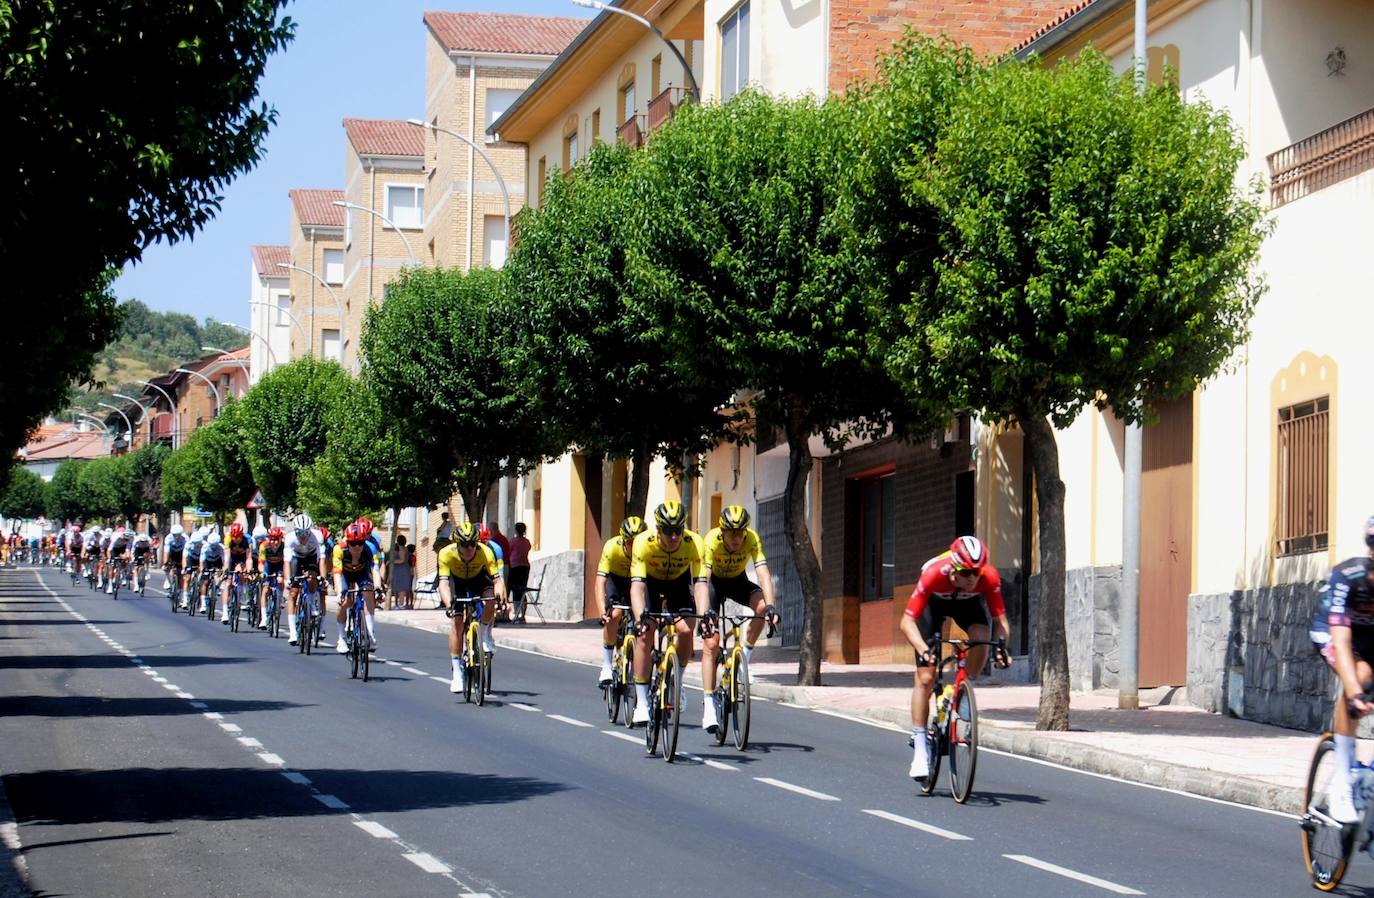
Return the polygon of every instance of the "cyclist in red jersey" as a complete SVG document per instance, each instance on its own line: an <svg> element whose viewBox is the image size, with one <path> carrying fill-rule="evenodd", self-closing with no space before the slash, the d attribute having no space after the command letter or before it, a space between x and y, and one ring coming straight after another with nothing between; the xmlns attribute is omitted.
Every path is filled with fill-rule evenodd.
<svg viewBox="0 0 1374 898"><path fill-rule="evenodd" d="M914 753L909 775L923 781L928 774L929 762L926 728L936 660L929 649L945 618L951 619L973 640L988 640L990 615L995 639L1005 639L1009 633L999 572L988 563L987 547L975 536L961 536L954 540L948 551L926 562L901 621L900 630L916 652L916 667L911 702ZM970 650L967 669L971 677L985 668L988 646L979 646Z"/></svg>

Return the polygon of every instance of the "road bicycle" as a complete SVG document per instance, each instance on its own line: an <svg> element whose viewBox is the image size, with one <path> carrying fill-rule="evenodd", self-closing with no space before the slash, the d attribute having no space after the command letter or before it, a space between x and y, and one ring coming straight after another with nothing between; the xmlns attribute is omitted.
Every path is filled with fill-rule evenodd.
<svg viewBox="0 0 1374 898"><path fill-rule="evenodd" d="M977 709L973 686L966 670L967 659L970 649L979 646L993 646L999 668L1008 665L1004 641L945 639L938 634L929 649L937 659L941 659L941 645L949 646L953 651L953 658L937 661L932 695L935 699L935 718L927 724L929 772L920 787L923 794L931 794L936 787L942 755L949 755L949 779L951 795L957 803L965 803L970 795L976 770L978 739ZM944 671L952 659L956 668L953 682L944 684Z"/></svg>
<svg viewBox="0 0 1374 898"><path fill-rule="evenodd" d="M133 581L137 586L136 590L141 597L146 594L146 590L148 574L148 565L145 557L138 557L133 564Z"/></svg>
<svg viewBox="0 0 1374 898"><path fill-rule="evenodd" d="M358 679L361 671L361 677L364 682L369 680L370 657L370 640L366 627L366 603L365 590L357 584L346 589L341 599L347 609L347 616L344 628L343 637L347 646L352 679Z"/></svg>
<svg viewBox="0 0 1374 898"><path fill-rule="evenodd" d="M633 665L634 629L630 622L630 609L628 605L612 605L621 611L613 653L610 683L603 690L609 721L616 724L622 706L624 710L624 724L628 727L633 727L633 713L636 701L636 692L634 688Z"/></svg>
<svg viewBox="0 0 1374 898"><path fill-rule="evenodd" d="M71 586L75 588L83 576L82 569L81 559L79 555L72 555L70 558L70 568L69 572L71 580Z"/></svg>
<svg viewBox="0 0 1374 898"><path fill-rule="evenodd" d="M270 575L262 600L265 607L266 628L270 638L277 639L280 633L282 610L282 595L277 575Z"/></svg>
<svg viewBox="0 0 1374 898"><path fill-rule="evenodd" d="M1309 767L1304 795L1304 813L1300 821L1304 862L1315 888L1329 893L1340 885L1352 857L1358 852L1368 850L1374 835L1374 769L1358 763L1350 772L1355 782L1354 794L1356 806L1361 813L1360 819L1353 823L1342 824L1329 815L1330 797L1335 789L1346 788L1344 779L1340 777L1334 736L1330 731L1320 734ZM1369 701L1370 695L1366 694L1364 700Z"/></svg>
<svg viewBox="0 0 1374 898"><path fill-rule="evenodd" d="M206 592L204 599L205 615L208 621L214 622L214 614L219 602L220 589L228 574L222 570L206 571L206 576L202 578L202 586Z"/></svg>
<svg viewBox="0 0 1374 898"><path fill-rule="evenodd" d="M716 687L712 699L715 703L719 725L715 734L716 745L723 745L729 732L738 751L745 751L748 745L751 720L751 700L750 677L742 630L743 623L763 616L749 612L749 614L721 614L721 646L717 658L719 669ZM775 619L772 615L764 617L767 622L767 639L775 634Z"/></svg>
<svg viewBox="0 0 1374 898"><path fill-rule="evenodd" d="M126 557L121 556L111 561L108 566L109 583L112 599L117 601L122 584L127 581L129 561Z"/></svg>
<svg viewBox="0 0 1374 898"><path fill-rule="evenodd" d="M226 576L230 583L226 608L227 622L232 632L238 632L240 628L240 620L244 604L244 591L246 574L238 570L234 570Z"/></svg>
<svg viewBox="0 0 1374 898"><path fill-rule="evenodd" d="M321 587L318 574L313 571L293 578L291 582L292 586L301 588L296 604L297 635L299 640L298 652L308 655L312 653L321 622Z"/></svg>
<svg viewBox="0 0 1374 898"><path fill-rule="evenodd" d="M461 617L462 621L461 630L463 635L459 661L463 677L465 702L471 703L475 692L477 705L482 706L491 691L491 653L483 650L480 632L480 624L483 614L485 599L481 596L468 595L454 598L445 610L447 618Z"/></svg>
<svg viewBox="0 0 1374 898"><path fill-rule="evenodd" d="M645 732L646 751L651 756L659 752L661 739L661 755L666 762L672 763L676 755L682 705L682 692L683 662L676 649L676 625L678 621L701 619L700 615L680 611L662 612L646 612L640 618L641 624L657 620L661 625L657 627L656 642L651 657L651 680L648 691L649 705L648 709L649 717Z"/></svg>
<svg viewBox="0 0 1374 898"><path fill-rule="evenodd" d="M93 557L88 557L86 561L86 577L88 589L95 591L99 582L99 575L100 563L98 559Z"/></svg>
<svg viewBox="0 0 1374 898"><path fill-rule="evenodd" d="M163 562L162 569L165 580L165 591L170 604L172 613L177 613L181 591L180 587L181 583L180 571L169 562Z"/></svg>
<svg viewBox="0 0 1374 898"><path fill-rule="evenodd" d="M189 616L194 617L198 612L203 574L199 569L190 572L187 582L187 604L186 609Z"/></svg>

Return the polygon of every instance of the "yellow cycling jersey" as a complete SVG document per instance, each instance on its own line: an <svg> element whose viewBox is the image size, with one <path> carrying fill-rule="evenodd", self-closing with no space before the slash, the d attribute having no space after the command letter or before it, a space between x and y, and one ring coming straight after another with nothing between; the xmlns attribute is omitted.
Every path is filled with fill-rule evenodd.
<svg viewBox="0 0 1374 898"><path fill-rule="evenodd" d="M630 571L631 579L641 581L646 579L665 580L674 580L689 572L692 580L704 580L706 576L704 547L700 535L693 531L686 529L676 551L671 553L664 550L660 544L656 532L646 532L639 535L634 542Z"/></svg>
<svg viewBox="0 0 1374 898"><path fill-rule="evenodd" d="M458 543L450 543L441 550L438 556L438 577L452 576L462 580L472 579L485 573L494 579L501 577L500 566L490 548L484 544L478 543L475 551L470 561L464 561L459 552Z"/></svg>
<svg viewBox="0 0 1374 898"><path fill-rule="evenodd" d="M602 552L597 572L598 576L606 576L610 575L629 578L631 570L631 560L630 553L626 549L624 535L618 535L606 542Z"/></svg>
<svg viewBox="0 0 1374 898"><path fill-rule="evenodd" d="M756 566L766 563L759 536L753 528L747 528L744 539L738 551L732 553L725 545L722 528L717 527L708 532L705 541L705 565L714 576L725 578L732 578L744 573L748 564L752 562Z"/></svg>

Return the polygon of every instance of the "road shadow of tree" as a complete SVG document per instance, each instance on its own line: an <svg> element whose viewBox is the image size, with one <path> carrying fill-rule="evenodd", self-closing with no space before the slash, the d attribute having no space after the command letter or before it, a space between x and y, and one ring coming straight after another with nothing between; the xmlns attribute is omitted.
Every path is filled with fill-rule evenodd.
<svg viewBox="0 0 1374 898"><path fill-rule="evenodd" d="M36 717L59 718L88 717L126 717L198 715L202 713L185 700L171 696L146 698L138 697L106 697L81 695L65 696L13 695L0 697L0 717ZM272 700L251 700L215 699L214 709L220 713L231 714L258 711L276 711L309 706L300 703Z"/></svg>
<svg viewBox="0 0 1374 898"><path fill-rule="evenodd" d="M253 768L133 768L46 770L5 775L4 786L19 824L70 825L100 823L160 824L188 820L241 820L345 814L349 811L326 808L306 789L288 782L277 769ZM355 814L392 813L414 810L471 807L525 801L574 788L565 784L533 778L437 770L299 769L319 791L338 794Z"/></svg>

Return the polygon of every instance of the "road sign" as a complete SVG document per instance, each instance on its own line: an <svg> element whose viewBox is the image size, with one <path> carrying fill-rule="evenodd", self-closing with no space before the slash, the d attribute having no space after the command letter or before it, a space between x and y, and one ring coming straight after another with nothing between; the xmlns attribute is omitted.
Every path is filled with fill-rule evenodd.
<svg viewBox="0 0 1374 898"><path fill-rule="evenodd" d="M261 509L265 507L265 502L261 489L255 491L254 495L249 500L245 507L248 509Z"/></svg>

